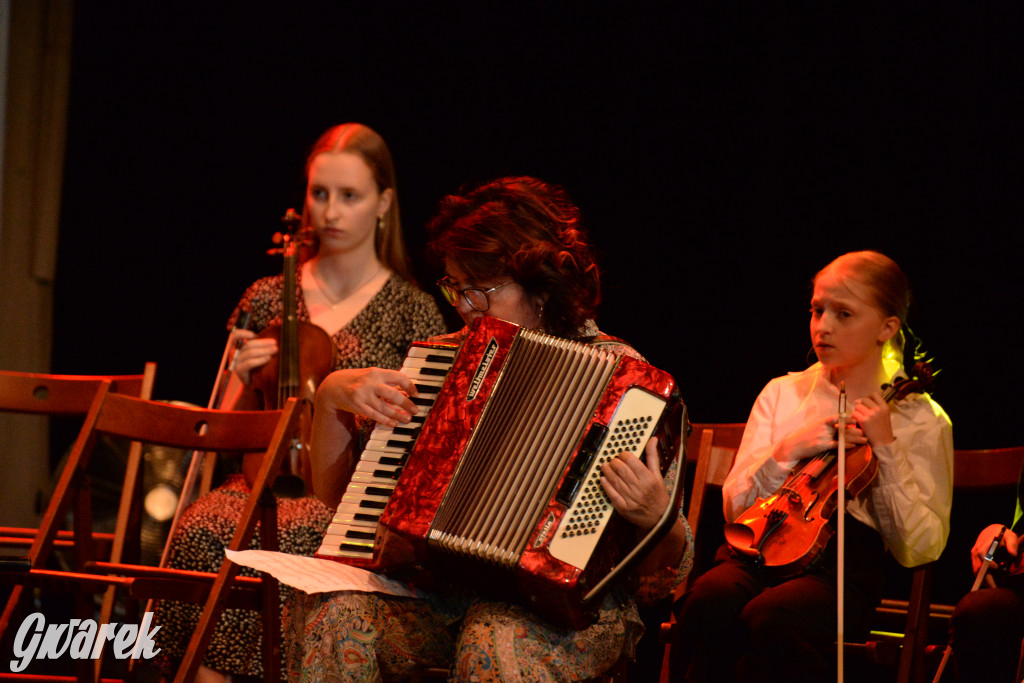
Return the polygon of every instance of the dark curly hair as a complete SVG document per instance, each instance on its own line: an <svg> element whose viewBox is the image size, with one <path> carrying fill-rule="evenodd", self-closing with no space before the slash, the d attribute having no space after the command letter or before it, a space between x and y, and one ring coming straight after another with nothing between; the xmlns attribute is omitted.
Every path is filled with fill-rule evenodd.
<svg viewBox="0 0 1024 683"><path fill-rule="evenodd" d="M600 297L599 273L592 248L581 224L580 212L564 189L531 177L503 177L443 198L427 227L430 251L438 260L452 259L467 276L479 281L508 277L521 286L527 296L543 300L542 323L545 331L556 336L575 337L586 320L595 316Z"/></svg>

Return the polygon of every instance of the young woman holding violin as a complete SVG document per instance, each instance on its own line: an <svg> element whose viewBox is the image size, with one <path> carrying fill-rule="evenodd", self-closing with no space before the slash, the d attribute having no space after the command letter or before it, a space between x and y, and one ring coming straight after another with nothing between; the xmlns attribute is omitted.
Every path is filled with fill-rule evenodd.
<svg viewBox="0 0 1024 683"><path fill-rule="evenodd" d="M905 379L904 351L912 362L913 349L904 350L906 318L911 296L908 281L896 262L875 251L861 251L842 255L814 276L809 333L818 362L805 370L774 379L761 391L752 410L733 467L722 489L726 522L735 523L746 511L771 499L803 463L838 446L840 428L851 454L866 444L878 465L874 477L859 495L846 497L844 553L837 553L835 537L796 571L773 572L767 541L755 552L739 552L727 543L717 553L714 564L673 606L679 623L672 646L672 681L822 681L836 678L837 558L844 558L844 632L854 638L865 636L884 581L882 558L887 551L903 566L911 567L937 559L947 541L952 493L953 446L950 420L927 394L916 391L889 404L879 388ZM841 422L839 404L842 387L848 400L845 425Z"/></svg>
<svg viewBox="0 0 1024 683"><path fill-rule="evenodd" d="M250 317L249 329L236 329L231 333L241 344L234 357L233 372L222 407L241 409L273 408L279 375L266 369L285 365L282 321L291 306L302 326L299 343L293 352L315 356L299 359L303 366L299 383L308 386L310 400L321 377L305 369L326 365L324 375L333 370L371 367L398 368L410 343L443 333L446 327L433 299L413 284L401 231L394 168L390 152L381 136L363 124L349 123L330 128L317 140L306 162L307 190L298 239L311 232L312 257L296 262L295 271L261 279L249 287L228 322L229 329L243 313ZM247 476L231 474L225 483L191 505L183 516L171 544L170 567L216 573L250 490ZM225 612L208 648L198 680L218 681L243 676L262 676L259 612L229 609ZM311 495L278 499L279 548L282 552L313 555L334 512ZM157 636L168 666L180 658L198 619L199 605L165 602L158 608L157 621L162 627ZM247 475L260 464L249 459L242 466Z"/></svg>

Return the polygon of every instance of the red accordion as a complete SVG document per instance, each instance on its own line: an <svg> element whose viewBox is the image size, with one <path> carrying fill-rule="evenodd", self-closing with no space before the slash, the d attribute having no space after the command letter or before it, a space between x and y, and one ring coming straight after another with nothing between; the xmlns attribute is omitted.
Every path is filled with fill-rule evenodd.
<svg viewBox="0 0 1024 683"><path fill-rule="evenodd" d="M551 621L579 628L587 623L610 584L666 532L674 520L683 485L677 473L674 498L660 523L638 547L633 527L615 514L599 483L601 465L625 450L640 456L651 435L660 437L670 455L679 452L686 426L685 410L672 376L643 362L591 345L555 338L486 315L474 322L462 345L414 343L402 369L416 383L421 410L412 423L390 430L378 425L365 448L318 555L368 569L392 572L426 568L433 576L509 597L510 592Z"/></svg>

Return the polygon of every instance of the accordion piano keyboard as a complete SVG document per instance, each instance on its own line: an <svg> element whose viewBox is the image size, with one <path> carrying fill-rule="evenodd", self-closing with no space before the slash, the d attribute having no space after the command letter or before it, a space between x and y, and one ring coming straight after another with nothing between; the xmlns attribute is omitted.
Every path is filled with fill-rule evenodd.
<svg viewBox="0 0 1024 683"><path fill-rule="evenodd" d="M392 428L377 425L372 432L320 547L316 555L327 557L341 557L372 561L374 553L374 540L381 515L401 473L404 463L450 369L457 350L423 346L412 346L400 370L416 384L418 396L412 400L418 405L418 411L411 421Z"/></svg>

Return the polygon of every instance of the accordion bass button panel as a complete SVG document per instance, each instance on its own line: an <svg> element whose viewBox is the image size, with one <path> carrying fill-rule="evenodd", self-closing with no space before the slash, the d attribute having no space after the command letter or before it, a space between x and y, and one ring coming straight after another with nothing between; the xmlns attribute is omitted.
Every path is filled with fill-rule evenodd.
<svg viewBox="0 0 1024 683"><path fill-rule="evenodd" d="M625 450L640 457L660 418L666 404L665 399L638 388L631 388L624 393L607 428L606 436L588 467L550 542L549 551L554 558L583 570L595 550L603 532L614 511L600 484L601 466Z"/></svg>

